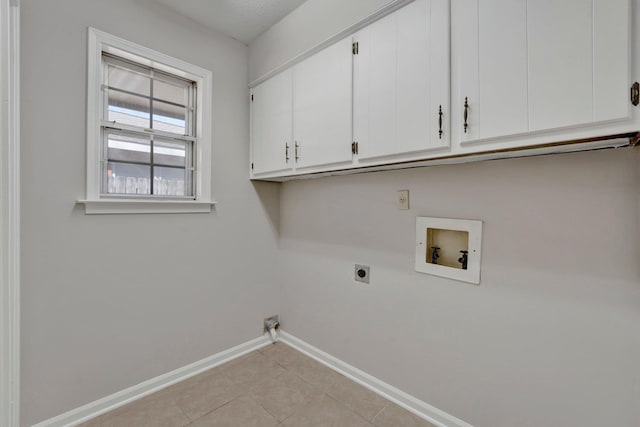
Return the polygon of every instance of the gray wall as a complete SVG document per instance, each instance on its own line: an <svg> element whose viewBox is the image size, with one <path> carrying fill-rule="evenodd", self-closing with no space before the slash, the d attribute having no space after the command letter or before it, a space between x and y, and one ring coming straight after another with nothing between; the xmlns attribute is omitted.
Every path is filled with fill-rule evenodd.
<svg viewBox="0 0 640 427"><path fill-rule="evenodd" d="M272 267L277 257L278 185L271 184L252 185L248 179L248 47L169 13L147 0L22 0L22 423L27 426L259 336L263 317L279 311L277 270ZM212 214L87 216L74 203L85 194L85 130L87 25L100 29L214 71L214 133L213 184L218 205Z"/></svg>
<svg viewBox="0 0 640 427"><path fill-rule="evenodd" d="M603 426L635 427L640 424L640 274L639 153L631 149L615 150L375 173L288 182L281 189L281 234L280 255L284 268L281 319L285 330L413 395L478 427L547 426ZM415 216L480 219L484 221L482 281L479 287L414 272ZM323 7L324 0L311 0L250 45L250 76L255 78L336 31L334 17L346 15L355 21L380 6L372 0L356 17L348 2L331 2L332 15L310 13ZM353 282L353 263L371 265L371 285L363 286ZM396 190L410 189L411 211L396 210Z"/></svg>
<svg viewBox="0 0 640 427"><path fill-rule="evenodd" d="M389 0L308 0L283 19L260 36L250 44L250 57L249 61L250 75L250 81L254 80L290 59L371 14L383 6L393 2Z"/></svg>
<svg viewBox="0 0 640 427"><path fill-rule="evenodd" d="M639 153L627 149L366 174L285 183L281 198L281 249L286 271L281 312L283 327L289 332L411 394L478 427L640 425L640 375L637 364L640 359L640 236L638 222ZM480 287L414 272L415 216L480 219L484 221L482 275ZM353 264L371 265L371 284L367 287L353 282ZM398 211L395 205L396 190L407 188L411 191L411 211Z"/></svg>

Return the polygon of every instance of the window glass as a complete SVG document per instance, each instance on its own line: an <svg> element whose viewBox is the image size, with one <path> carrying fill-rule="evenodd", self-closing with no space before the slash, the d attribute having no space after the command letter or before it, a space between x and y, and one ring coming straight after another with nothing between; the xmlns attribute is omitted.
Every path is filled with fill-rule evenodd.
<svg viewBox="0 0 640 427"><path fill-rule="evenodd" d="M188 150L187 143L177 141L175 142L167 142L159 140L156 140L154 144L154 164L158 165L179 167L186 168L191 166L187 164L188 157Z"/></svg>
<svg viewBox="0 0 640 427"><path fill-rule="evenodd" d="M108 113L107 120L112 122L145 128L149 128L151 115L150 99L115 90L108 90Z"/></svg>
<svg viewBox="0 0 640 427"><path fill-rule="evenodd" d="M115 162L109 162L106 169L107 177L107 186L106 190L107 194L120 195L136 195L134 194L146 195L150 194L150 166L146 165L135 164Z"/></svg>
<svg viewBox="0 0 640 427"><path fill-rule="evenodd" d="M150 96L151 80L148 75L144 75L138 72L132 71L113 65L108 65L108 86L111 88L117 89L149 97Z"/></svg>
<svg viewBox="0 0 640 427"><path fill-rule="evenodd" d="M185 106L188 104L188 87L184 83L181 85L172 84L155 78L153 89L154 98L165 101Z"/></svg>
<svg viewBox="0 0 640 427"><path fill-rule="evenodd" d="M194 153L193 129L191 117L195 116L195 83L171 76L164 72L134 64L107 54L103 54L103 67L105 71L104 100L104 117L108 123L102 123L103 161L102 193L110 195L136 195L166 197L193 197Z"/></svg>
<svg viewBox="0 0 640 427"><path fill-rule="evenodd" d="M184 169L179 168L159 167L160 166L154 168L154 194L165 196L192 196L190 188L190 172Z"/></svg>
<svg viewBox="0 0 640 427"><path fill-rule="evenodd" d="M159 101L153 101L153 129L174 133L186 136L187 132L186 120L187 116L185 107L181 106L177 106Z"/></svg>
<svg viewBox="0 0 640 427"><path fill-rule="evenodd" d="M108 159L117 161L143 163L150 163L151 143L150 139L147 137L140 137L109 133L108 135L107 148Z"/></svg>

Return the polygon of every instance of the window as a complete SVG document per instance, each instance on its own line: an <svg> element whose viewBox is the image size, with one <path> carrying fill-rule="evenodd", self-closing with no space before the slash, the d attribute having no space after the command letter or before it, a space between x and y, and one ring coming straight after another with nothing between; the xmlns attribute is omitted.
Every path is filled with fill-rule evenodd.
<svg viewBox="0 0 640 427"><path fill-rule="evenodd" d="M87 139L87 198L83 201L87 213L102 213L209 212L213 203L211 196L211 72L91 28L89 32L88 118Z"/></svg>
<svg viewBox="0 0 640 427"><path fill-rule="evenodd" d="M101 129L102 154L101 195L135 195L139 197L185 198L194 199L193 179L193 146L195 139L194 117L197 113L195 99L197 88L196 82L179 78L152 68L139 66L103 52L102 58L104 82L102 86L103 106Z"/></svg>

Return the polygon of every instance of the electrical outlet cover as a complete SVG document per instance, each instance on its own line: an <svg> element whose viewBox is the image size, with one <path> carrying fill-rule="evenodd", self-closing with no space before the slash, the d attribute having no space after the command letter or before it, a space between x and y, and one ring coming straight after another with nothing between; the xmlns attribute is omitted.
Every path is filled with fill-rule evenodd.
<svg viewBox="0 0 640 427"><path fill-rule="evenodd" d="M409 208L409 190L399 190L398 193L398 199L397 203L398 205L398 209L403 210L408 210Z"/></svg>
<svg viewBox="0 0 640 427"><path fill-rule="evenodd" d="M354 275L354 277L355 281L368 284L369 282L370 271L370 267L368 266L355 264Z"/></svg>

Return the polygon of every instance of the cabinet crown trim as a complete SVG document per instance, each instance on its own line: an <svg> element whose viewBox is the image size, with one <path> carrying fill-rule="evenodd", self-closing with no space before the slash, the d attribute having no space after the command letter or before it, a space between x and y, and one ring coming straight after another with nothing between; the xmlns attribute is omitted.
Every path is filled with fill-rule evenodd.
<svg viewBox="0 0 640 427"><path fill-rule="evenodd" d="M252 88L267 80L277 74L291 67L333 44L343 39L376 21L416 0L393 0L380 8L363 19L355 23L336 33L325 40L299 54L258 78L249 83L249 88Z"/></svg>

